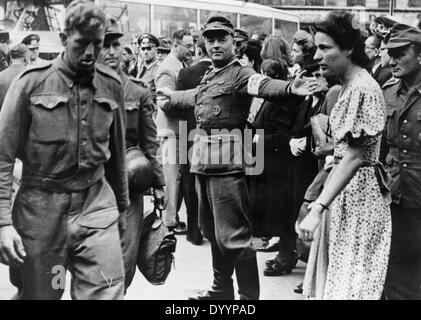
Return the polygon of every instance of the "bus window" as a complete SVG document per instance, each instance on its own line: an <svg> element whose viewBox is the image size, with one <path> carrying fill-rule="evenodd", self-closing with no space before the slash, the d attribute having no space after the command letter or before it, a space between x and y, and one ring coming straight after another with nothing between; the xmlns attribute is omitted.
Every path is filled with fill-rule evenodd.
<svg viewBox="0 0 421 320"><path fill-rule="evenodd" d="M125 35L123 41L127 41L130 42L130 37L136 37L141 34L149 31L150 27L150 6L147 4L136 3L123 1L111 1L107 0L105 1L101 1L101 4L105 12L116 19L119 23L122 31Z"/></svg>
<svg viewBox="0 0 421 320"><path fill-rule="evenodd" d="M284 21L284 20L275 19L275 32L274 34L281 37L287 41L289 43L293 42L292 41L293 35L295 34L298 29L298 27L297 23L293 22Z"/></svg>
<svg viewBox="0 0 421 320"><path fill-rule="evenodd" d="M200 23L202 27L203 27L207 20L211 17L215 15L221 15L225 17L231 21L236 28L237 22L237 14L233 13L216 11L204 10L200 10Z"/></svg>
<svg viewBox="0 0 421 320"><path fill-rule="evenodd" d="M249 35L250 35L255 31L262 30L268 34L272 34L272 20L271 18L259 17L251 15L247 15L241 14L240 17L240 28L244 30L248 31Z"/></svg>
<svg viewBox="0 0 421 320"><path fill-rule="evenodd" d="M153 20L152 31L156 36L171 37L173 33L177 30L182 29L188 30L191 32L199 29L197 25L197 10L193 9L177 7L160 6L156 5L154 8L154 15Z"/></svg>

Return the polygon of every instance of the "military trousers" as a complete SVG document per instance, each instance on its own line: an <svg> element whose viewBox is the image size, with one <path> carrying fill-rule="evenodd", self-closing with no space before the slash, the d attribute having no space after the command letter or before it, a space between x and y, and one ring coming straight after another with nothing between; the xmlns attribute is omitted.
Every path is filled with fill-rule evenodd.
<svg viewBox="0 0 421 320"><path fill-rule="evenodd" d="M249 199L245 174L239 173L237 174L224 175L218 176L196 175L196 188L198 196L199 216L199 227L202 232L203 236L211 242L216 242L223 255L233 260L241 260L255 257L256 254L251 244L252 234L250 219Z"/></svg>
<svg viewBox="0 0 421 320"><path fill-rule="evenodd" d="M118 212L114 194L107 181L103 178L95 184L82 192L53 192L27 185L23 181L15 200L12 213L14 226L22 239L26 255L23 265L16 269L11 269L12 279L19 290L16 298L32 300L55 300L61 298L65 288L66 270L70 271L72 275L70 294L73 299L91 300L96 299L101 300L122 299L124 294L124 274L122 253L118 225Z"/></svg>
<svg viewBox="0 0 421 320"><path fill-rule="evenodd" d="M121 242L123 255L125 274L125 291L130 285L134 277L136 270L139 247L141 237L143 217L144 213L143 196L142 194L130 195L130 206L126 214L126 227L121 236Z"/></svg>
<svg viewBox="0 0 421 320"><path fill-rule="evenodd" d="M391 208L392 224L392 234L388 268L384 291L386 299L391 300L421 300L421 209L411 209L392 204Z"/></svg>
<svg viewBox="0 0 421 320"><path fill-rule="evenodd" d="M179 154L180 150L178 137L174 136L168 137L161 137L160 146L157 157L162 156L163 171L166 187L166 191L168 200L166 209L163 212L163 222L168 227L176 227L178 223L178 218L177 213L181 206L182 199L180 162L179 159Z"/></svg>

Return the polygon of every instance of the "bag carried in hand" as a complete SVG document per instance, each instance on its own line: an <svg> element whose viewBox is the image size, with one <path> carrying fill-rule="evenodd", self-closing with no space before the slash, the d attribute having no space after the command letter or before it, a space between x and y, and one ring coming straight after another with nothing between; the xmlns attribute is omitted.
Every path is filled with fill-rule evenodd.
<svg viewBox="0 0 421 320"><path fill-rule="evenodd" d="M315 116L311 117L312 136L314 144L313 149L313 154L317 157L324 158L324 157L333 153L333 140L331 136L329 124L329 116L322 114L318 114Z"/></svg>
<svg viewBox="0 0 421 320"><path fill-rule="evenodd" d="M164 284L171 270L174 259L173 253L175 252L177 240L173 232L168 230L154 209L144 220L143 223L142 234L139 247L137 265L140 271L151 284L156 285L160 285Z"/></svg>

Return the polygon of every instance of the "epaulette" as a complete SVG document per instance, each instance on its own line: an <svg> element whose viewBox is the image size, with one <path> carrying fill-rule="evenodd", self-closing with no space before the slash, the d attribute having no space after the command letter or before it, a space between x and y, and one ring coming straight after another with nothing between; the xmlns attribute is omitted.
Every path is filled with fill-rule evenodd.
<svg viewBox="0 0 421 320"><path fill-rule="evenodd" d="M399 83L400 81L400 79L392 77L393 78L391 78L383 84L382 89L384 89L390 87Z"/></svg>
<svg viewBox="0 0 421 320"><path fill-rule="evenodd" d="M21 79L24 75L37 71L43 71L48 69L53 65L52 61L51 61L38 65L28 67L27 69L20 73L19 79Z"/></svg>
<svg viewBox="0 0 421 320"><path fill-rule="evenodd" d="M103 65L104 64L97 63L96 66L96 71L102 75L115 80L116 81L120 84L122 83L119 75L112 69L107 66Z"/></svg>

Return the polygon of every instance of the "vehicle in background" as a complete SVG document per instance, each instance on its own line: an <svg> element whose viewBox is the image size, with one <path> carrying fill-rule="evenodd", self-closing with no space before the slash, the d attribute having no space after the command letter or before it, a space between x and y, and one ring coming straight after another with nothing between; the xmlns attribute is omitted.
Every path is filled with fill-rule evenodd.
<svg viewBox="0 0 421 320"><path fill-rule="evenodd" d="M150 32L159 37L170 37L175 30L183 28L193 31L200 30L209 17L216 14L224 15L232 21L236 28L240 28L248 31L250 35L255 31L260 30L269 34L282 36L288 41L292 41L292 36L300 27L298 15L258 4L232 0L127 0L123 1L113 0L92 0L104 9L106 13L116 18L125 36L123 40L129 43L141 33ZM64 29L65 8L72 0L35 0L15 1L0 0L0 31L9 31L13 45L21 42L23 38L30 34L35 33L40 36L40 57L44 59L52 59L63 50L59 35Z"/></svg>
<svg viewBox="0 0 421 320"><path fill-rule="evenodd" d="M290 42L294 34L300 28L299 15L262 5L233 0L127 0L123 1L107 0L95 0L107 13L117 18L125 35L125 40L128 44L133 37L149 31L158 37L170 37L175 30L184 29L193 31L199 30L210 17L216 14L222 15L231 20L235 27L248 31L250 35L255 31L263 31L268 34L281 36Z"/></svg>
<svg viewBox="0 0 421 320"><path fill-rule="evenodd" d="M40 36L40 57L44 59L53 59L57 54L63 50L60 39L59 34L64 28L64 13L65 7L72 1L64 0L38 0L14 1L0 0L0 30L9 31L11 42L11 46L21 42L27 35L35 33Z"/></svg>

